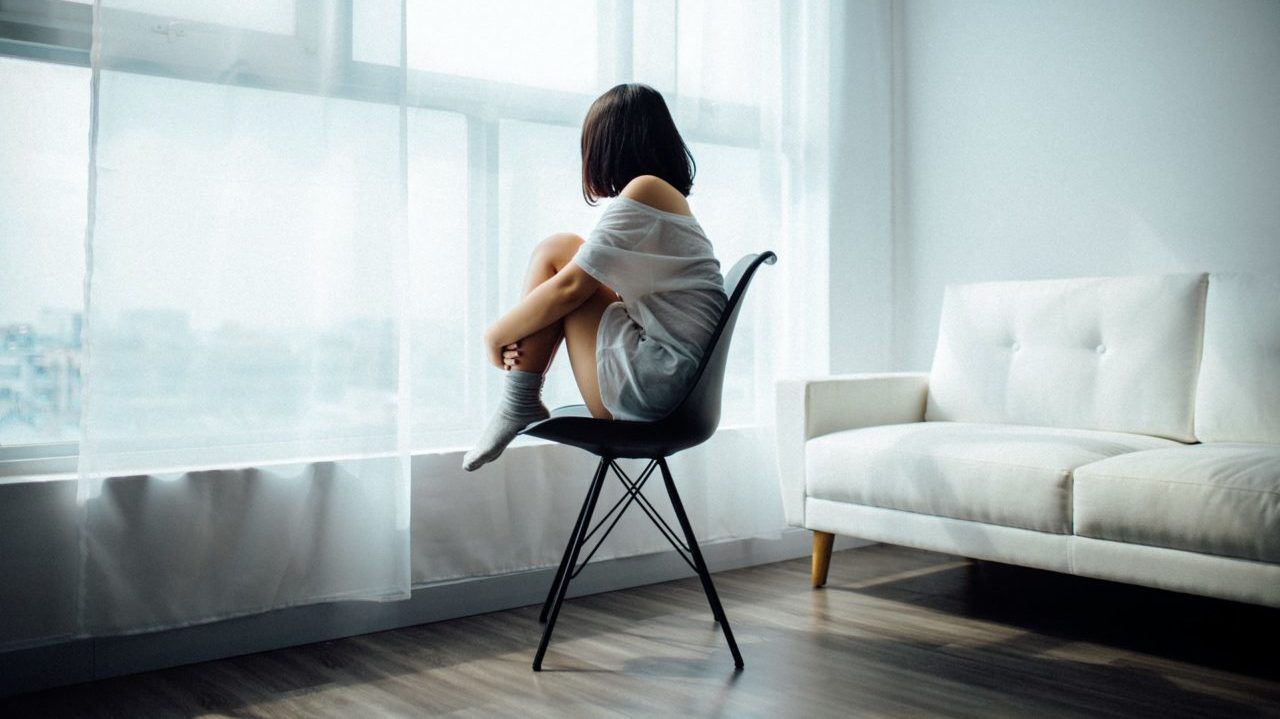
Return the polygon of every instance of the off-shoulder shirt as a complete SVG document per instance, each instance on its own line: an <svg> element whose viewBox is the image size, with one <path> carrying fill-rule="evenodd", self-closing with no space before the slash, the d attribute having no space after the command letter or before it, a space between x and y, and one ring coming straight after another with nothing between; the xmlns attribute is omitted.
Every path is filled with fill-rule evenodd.
<svg viewBox="0 0 1280 719"><path fill-rule="evenodd" d="M727 303L720 267L711 243L694 217L661 210L621 195L611 201L573 259L582 270L617 293L622 300L609 305L602 315L597 336L597 367L602 403L615 419L652 420L667 414L684 396L706 346Z"/></svg>

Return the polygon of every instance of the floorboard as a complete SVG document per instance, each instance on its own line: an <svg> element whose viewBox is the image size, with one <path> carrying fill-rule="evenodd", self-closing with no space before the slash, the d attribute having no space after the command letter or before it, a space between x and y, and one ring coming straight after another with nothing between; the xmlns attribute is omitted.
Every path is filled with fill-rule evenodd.
<svg viewBox="0 0 1280 719"><path fill-rule="evenodd" d="M807 558L721 573L715 579L747 664L738 674L695 578L567 601L540 675L529 667L540 633L536 606L95 682L0 700L2 717L450 717L681 716L711 717L978 716L1091 717L1280 716L1280 611L889 546L878 545L834 553L827 588L810 590Z"/></svg>

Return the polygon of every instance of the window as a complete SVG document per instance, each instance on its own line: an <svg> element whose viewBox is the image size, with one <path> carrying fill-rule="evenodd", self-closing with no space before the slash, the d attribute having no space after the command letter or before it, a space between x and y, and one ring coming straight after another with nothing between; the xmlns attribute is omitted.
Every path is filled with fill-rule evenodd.
<svg viewBox="0 0 1280 719"><path fill-rule="evenodd" d="M409 45L408 64L415 70L531 87L586 93L594 92L599 74L596 51L597 37L597 8L594 3L577 0L542 0L538 2L513 2L509 0L472 0L465 3L431 2L410 2L408 6Z"/></svg>
<svg viewBox="0 0 1280 719"><path fill-rule="evenodd" d="M472 275L474 241L468 220L471 187L463 179L468 165L468 120L460 113L415 109L409 116L409 244L419 289L413 296L412 356L414 414L412 431L414 438L454 435L471 410L475 377L484 368L478 355L479 342L470 332L467 309L470 301L466 279ZM445 288L456 291L420 291L428 288ZM453 436L458 443L466 440L460 436Z"/></svg>
<svg viewBox="0 0 1280 719"><path fill-rule="evenodd" d="M0 185L0 446L66 442L77 438L80 409L80 327L82 319L88 154L89 73L86 68L0 57L0 151L0 169L7 179Z"/></svg>
<svg viewBox="0 0 1280 719"><path fill-rule="evenodd" d="M479 356L482 329L516 300L531 246L552 231L588 232L598 211L581 200L577 147L580 121L596 94L624 79L645 81L664 91L698 163L692 206L716 246L723 269L763 244L750 209L762 206L758 99L751 77L768 69L751 45L772 18L767 3L708 19L709 0L655 0L643 3L579 0L444 3L410 0L407 5L409 230L415 273L411 315L413 434L417 448L462 446L490 411L500 378ZM151 121L100 130L130 135L132 152L120 161L145 165L160 195L183 212L137 206L128 221L174 223L176 233L218 232L220 207L236 206L235 193L294 192L282 179L295 175L319 178L305 191L324 195L326 170L297 166L306 151L290 145L316 136L289 126L289 104L304 105L318 78L288 76L287 54L315 52L307 38L332 30L331 18L349 18L346 56L334 59L324 90L368 108L368 126L339 127L326 141L358 143L359 134L387 120L375 107L399 101L399 47L385 38L399 34L399 0L338 0L325 15L309 2L188 3L177 0L111 0L112 22L130 23L142 39L135 62L145 66L150 52L180 53L182 43L211 42L199 25L217 24L221 35L268 47L271 65L246 65L236 77L206 77L197 65L167 62L173 76L129 78L139 103L155 105ZM0 186L0 449L76 439L79 414L79 338L82 313L89 121L88 22L86 1L24 0L0 8L0 122L0 169L9 179ZM182 294L202 290L195 270L189 278L152 277L139 270L130 312L117 321L134 325L140 360L151 364L135 396L117 396L124 417L163 409L130 405L192 383L193 372L207 378L207 392L237 392L237 379L259 371L286 378L293 372L343 373L292 352L288 331L263 335L182 310ZM250 139L212 147L191 139L213 135L224 118L165 117L165 106L199 104L213 80L221 91L262 98L259 123L274 128L279 146L254 146ZM360 318L387 314L361 305L355 301L333 305L333 342L352 347L368 362L384 362L394 386L395 356L387 330ZM244 278L233 302L282 303L292 289L243 267L221 273ZM263 186L219 182L218 170L228 146L263 166ZM207 153L208 182L166 181L166 153ZM387 412L349 396L335 399L323 421L377 424ZM723 422L748 422L757 409L747 381L729 382ZM304 389L281 380L272 395L246 398L266 415L293 412ZM566 357L560 356L547 383L548 405L580 402ZM279 342L277 366L249 368L235 364L239 343ZM746 379L756 370L749 325L739 325L729 372ZM235 426L232 415L174 420L213 422L200 431ZM309 197L308 207L349 201L338 186L333 197ZM244 242L261 241L280 218L263 216L257 222L265 234ZM122 77L131 71L123 66L103 74Z"/></svg>

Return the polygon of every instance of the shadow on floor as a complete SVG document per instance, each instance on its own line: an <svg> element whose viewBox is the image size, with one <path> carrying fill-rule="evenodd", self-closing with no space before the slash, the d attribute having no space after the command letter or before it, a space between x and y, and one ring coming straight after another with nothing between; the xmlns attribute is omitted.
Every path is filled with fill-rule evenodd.
<svg viewBox="0 0 1280 719"><path fill-rule="evenodd" d="M948 562L939 570L885 584L845 590L836 582L828 584L829 591L854 591L1015 627L1065 640L1090 643L1152 655L1267 680L1280 680L1280 662L1275 655L1280 642L1280 609L984 561L971 561L965 566L953 566L957 558L935 555Z"/></svg>

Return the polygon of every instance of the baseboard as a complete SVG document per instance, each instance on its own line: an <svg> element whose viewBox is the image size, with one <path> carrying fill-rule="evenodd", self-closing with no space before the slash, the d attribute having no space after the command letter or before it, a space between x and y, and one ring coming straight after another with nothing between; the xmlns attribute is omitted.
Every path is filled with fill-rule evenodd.
<svg viewBox="0 0 1280 719"><path fill-rule="evenodd" d="M536 570L415 587L410 599L397 603L343 602L297 607L189 627L137 635L58 641L0 653L0 697L94 680L300 645L541 603L553 577L554 567ZM569 596L582 596L656 583L691 576L690 570L674 551L594 562L571 586ZM715 572L808 556L810 549L810 532L792 529L773 539L751 538L704 544L702 548L708 566ZM836 549L864 546L871 543L840 536Z"/></svg>

